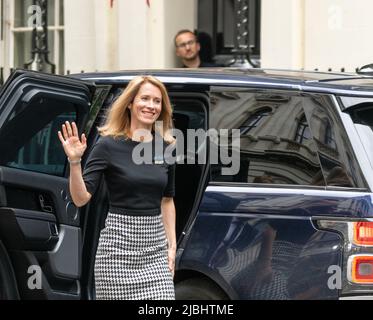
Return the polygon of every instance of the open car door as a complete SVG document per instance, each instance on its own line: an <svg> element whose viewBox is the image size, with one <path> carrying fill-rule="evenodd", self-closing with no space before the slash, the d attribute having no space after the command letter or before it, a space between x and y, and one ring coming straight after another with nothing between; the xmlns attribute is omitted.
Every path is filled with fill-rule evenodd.
<svg viewBox="0 0 373 320"><path fill-rule="evenodd" d="M68 171L67 160L57 134L65 120L77 122L80 137L87 121L94 89L94 85L66 77L28 71L18 70L6 82L0 93L0 299L81 299L80 283L82 259L82 246L81 223L78 208L74 206L68 194Z"/></svg>

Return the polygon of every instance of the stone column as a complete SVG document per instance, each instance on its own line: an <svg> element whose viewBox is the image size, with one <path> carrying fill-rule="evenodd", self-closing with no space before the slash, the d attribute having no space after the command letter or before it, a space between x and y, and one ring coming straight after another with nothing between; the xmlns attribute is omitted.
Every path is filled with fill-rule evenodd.
<svg viewBox="0 0 373 320"><path fill-rule="evenodd" d="M95 45L96 31L94 18L95 14L94 6L92 0L81 0L77 1L73 0L64 0L64 15L65 31L64 35L65 39L65 68L73 73L81 72L81 70L88 71L96 71L96 47Z"/></svg>
<svg viewBox="0 0 373 320"><path fill-rule="evenodd" d="M305 0L262 0L261 35L261 66L264 68L280 68L299 69L304 67L304 18Z"/></svg>

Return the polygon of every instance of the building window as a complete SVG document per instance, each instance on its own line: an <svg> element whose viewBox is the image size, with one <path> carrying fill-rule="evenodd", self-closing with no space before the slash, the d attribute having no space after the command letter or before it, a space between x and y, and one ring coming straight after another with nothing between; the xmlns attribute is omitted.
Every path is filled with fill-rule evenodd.
<svg viewBox="0 0 373 320"><path fill-rule="evenodd" d="M204 35L207 34L211 37L211 50L215 60L219 62L223 61L229 63L230 58L233 56L232 51L234 48L236 29L235 24L236 14L236 0L198 0L198 32L202 32ZM260 32L261 0L246 0L248 7L248 16L249 44L253 60L260 60ZM201 50L203 53L203 43L201 43ZM206 12L210 12L211 14L206 15Z"/></svg>
<svg viewBox="0 0 373 320"><path fill-rule="evenodd" d="M30 9L34 2L33 0L12 0L13 6L10 11L15 19L10 19L11 23L11 32L9 50L9 57L10 67L17 68L23 68L25 63L31 62L32 56L32 27L29 23L30 17L35 13ZM49 60L56 65L56 74L64 74L64 28L63 5L64 0L48 0L48 38Z"/></svg>
<svg viewBox="0 0 373 320"><path fill-rule="evenodd" d="M297 130L296 132L295 141L299 143L299 144L303 144L305 140L307 140L311 139L311 135L310 130L308 124L304 115L299 119Z"/></svg>
<svg viewBox="0 0 373 320"><path fill-rule="evenodd" d="M333 131L330 123L329 120L326 120L325 132L324 139L324 143L328 146L333 149L337 149L335 140L334 133Z"/></svg>
<svg viewBox="0 0 373 320"><path fill-rule="evenodd" d="M240 130L241 135L246 134L251 130L256 127L262 122L263 122L266 117L271 113L271 109L269 108L265 108L258 111L257 111L253 114L241 125Z"/></svg>

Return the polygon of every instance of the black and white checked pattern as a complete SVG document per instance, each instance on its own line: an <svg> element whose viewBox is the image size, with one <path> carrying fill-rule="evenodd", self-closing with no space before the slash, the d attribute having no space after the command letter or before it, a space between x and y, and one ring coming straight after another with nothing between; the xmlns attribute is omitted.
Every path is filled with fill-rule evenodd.
<svg viewBox="0 0 373 320"><path fill-rule="evenodd" d="M105 222L105 227L101 232L100 238L96 255L95 272L96 299L105 300L171 300L175 299L173 279L168 267L167 248L167 241L161 215L153 216L135 216L116 214L109 212Z"/></svg>

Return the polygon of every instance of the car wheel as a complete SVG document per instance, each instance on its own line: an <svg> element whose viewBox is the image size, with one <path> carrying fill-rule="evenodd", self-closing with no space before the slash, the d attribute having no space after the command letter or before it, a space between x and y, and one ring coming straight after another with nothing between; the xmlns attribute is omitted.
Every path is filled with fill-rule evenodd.
<svg viewBox="0 0 373 320"><path fill-rule="evenodd" d="M175 290L176 300L227 300L228 298L224 292L215 284L211 281L206 279L200 278L191 278L193 279L188 279L180 282L175 285Z"/></svg>

